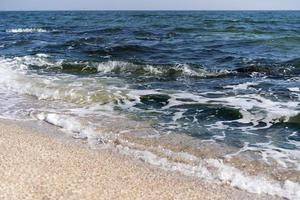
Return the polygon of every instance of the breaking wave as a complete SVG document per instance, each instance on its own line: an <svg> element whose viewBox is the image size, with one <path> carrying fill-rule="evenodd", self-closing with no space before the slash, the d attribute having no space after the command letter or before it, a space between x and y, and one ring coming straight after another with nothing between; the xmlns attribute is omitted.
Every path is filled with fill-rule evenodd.
<svg viewBox="0 0 300 200"><path fill-rule="evenodd" d="M179 91L166 93L162 91L131 89L123 79L106 76L102 77L84 76L76 76L77 72L81 75L85 73L112 75L133 75L161 77L174 75L176 77L189 77L206 78L223 76L233 72L221 71L214 72L188 65L158 66L117 61L97 62L87 62L83 61L73 62L62 60L54 60L46 54L37 54L39 55L0 59L0 90L28 95L35 97L39 100L47 100L45 107L36 109L31 107L27 110L33 118L47 122L62 128L76 138L86 139L92 144L108 144L114 146L121 153L132 156L153 165L169 170L178 171L182 173L228 184L254 193L266 193L294 199L300 198L299 189L299 184L288 180L280 182L265 178L247 175L235 168L224 164L221 159L202 159L189 155L194 164L192 165L173 161L147 150L134 147L122 140L119 136L123 130L134 130L135 126L127 125L131 123L126 118L126 125L120 125L120 130L116 130L116 127L110 128L113 121L108 122L103 119L114 119L106 112L115 113L113 107L117 105L121 108L137 109L138 104L150 105L162 112L167 112L172 109L180 109L173 117L174 123L181 119L184 113L190 106L194 105L213 113L218 122L210 125L211 130L234 128L228 126L228 122L244 124L244 126L234 127L244 132L262 129L266 129L277 123L298 121L299 115L299 103L294 101L284 102L272 100L256 94L241 94L210 97L205 93L188 93ZM261 151L264 159L275 158L284 168L288 162L298 166L298 157L293 150L280 150L271 144L264 143L255 147L246 145L240 151ZM223 90L242 91L257 87L259 83L255 82L247 82L235 85L224 85ZM289 92L299 93L298 87L290 87ZM55 72L55 76L47 73Z"/></svg>
<svg viewBox="0 0 300 200"><path fill-rule="evenodd" d="M150 76L156 76L169 78L176 77L186 77L201 78L205 78L223 76L230 73L230 72L226 70L214 71L210 71L206 69L202 68L193 67L189 65L185 64L159 66L140 64L136 64L125 62L113 61L109 61L104 63L99 63L97 67L98 72L108 73L125 74L141 75Z"/></svg>
<svg viewBox="0 0 300 200"><path fill-rule="evenodd" d="M200 78L209 78L220 77L225 76L233 72L225 70L208 70L197 66L193 66L186 64L164 65L158 65L140 64L121 61L92 62L86 61L75 61L71 62L66 60L53 60L48 56L44 54L38 54L34 56L14 57L16 58L5 60L11 62L18 62L19 66L26 66L30 69L35 69L49 71L60 71L66 73L84 74L86 73L90 74L97 73L127 75L131 75L136 76L136 75L148 77L149 76L160 78L167 78L167 79L183 77Z"/></svg>
<svg viewBox="0 0 300 200"><path fill-rule="evenodd" d="M39 67L47 65L49 68L54 66L58 63L49 62L44 59L46 55L41 54L33 58L29 56L10 59L0 59L0 71L1 77L0 84L0 88L22 94L32 95L40 100L61 100L72 103L81 104L88 104L94 102L101 104L109 103L118 100L117 96L121 96L116 93L114 97L113 89L109 92L106 90L104 81L86 78L79 79L75 76L62 74L55 76L40 75L36 74L29 69L31 65L39 66Z"/></svg>
<svg viewBox="0 0 300 200"><path fill-rule="evenodd" d="M10 29L6 30L6 32L11 33L31 33L38 32L42 33L45 32L49 32L51 31L41 28L18 28L14 29Z"/></svg>

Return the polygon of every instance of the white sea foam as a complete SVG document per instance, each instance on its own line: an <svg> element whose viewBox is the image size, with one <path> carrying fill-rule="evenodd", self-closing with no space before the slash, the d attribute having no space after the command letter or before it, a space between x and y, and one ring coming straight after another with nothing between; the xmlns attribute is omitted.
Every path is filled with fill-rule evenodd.
<svg viewBox="0 0 300 200"><path fill-rule="evenodd" d="M99 63L97 67L98 71L98 72L107 73L111 73L115 72L120 73L129 73L127 74L138 72L136 73L141 73L146 76L154 75L167 76L175 72L175 76L198 77L202 77L217 76L224 75L230 73L230 72L226 70L214 71L210 71L203 68L193 68L190 66L186 64L179 64L172 66L167 66L169 67L164 66L142 65L127 62L119 61L109 61L107 62Z"/></svg>
<svg viewBox="0 0 300 200"><path fill-rule="evenodd" d="M51 61L47 59L48 56L44 54L39 54L36 56L32 56L16 57L12 59L0 59L0 88L21 94L25 94L34 96L41 100L62 100L73 103L84 104L89 104L98 101L98 103L109 103L114 99L121 98L118 92L114 93L114 89L112 89L108 92L103 84L106 80L98 80L86 78L78 79L76 76L63 74L59 74L56 76L43 76L32 73L27 69L31 65L42 67L46 66L50 68L60 66L62 61L51 62ZM78 87L78 84L82 84L82 87Z"/></svg>
<svg viewBox="0 0 300 200"><path fill-rule="evenodd" d="M15 33L26 33L41 32L49 32L48 30L40 28L15 28L17 29L12 29L6 30L6 32Z"/></svg>
<svg viewBox="0 0 300 200"><path fill-rule="evenodd" d="M176 112L175 113L173 117L173 122L175 122L183 117L183 115L186 110L187 109L180 109L180 111Z"/></svg>
<svg viewBox="0 0 300 200"><path fill-rule="evenodd" d="M258 83L248 82L244 83L243 83L235 85L229 85L222 87L226 89L240 90L255 89L252 87L258 85Z"/></svg>
<svg viewBox="0 0 300 200"><path fill-rule="evenodd" d="M87 139L90 145L94 145L98 143L104 144L111 143L116 137L117 136L111 133L106 133L102 131L102 130L91 124L87 121L81 120L77 117L68 116L68 115L53 113L41 112L33 115L33 117L39 120L44 121L56 126L60 127L65 132L69 134L73 137L76 138Z"/></svg>
<svg viewBox="0 0 300 200"><path fill-rule="evenodd" d="M97 68L99 72L107 73L111 72L118 71L122 73L128 73L132 72L137 69L141 68L145 71L145 75L147 75L147 73L152 74L162 74L162 71L150 65L148 65L142 66L131 63L119 61L109 61L107 62L99 63Z"/></svg>
<svg viewBox="0 0 300 200"><path fill-rule="evenodd" d="M169 102L163 109L168 109L172 107L184 104L186 105L199 104L223 105L232 108L238 109L241 114L242 114L242 118L237 120L232 121L243 123L243 124L252 123L252 126L242 127L243 130L254 130L268 128L274 123L281 121L288 121L290 117L296 116L300 111L300 106L299 102L293 101L284 102L271 100L262 96L258 94L244 94L232 96L224 97L209 98L205 96L205 93L196 95L191 93L180 92L182 93L169 93L170 97ZM140 101L139 97L143 95L156 94L161 94L161 92L153 90L133 90L128 93L129 99L134 99L138 102ZM255 127L260 122L264 122L267 124L265 126ZM191 102L183 102L177 99L191 99ZM177 119L176 115L174 119Z"/></svg>
<svg viewBox="0 0 300 200"><path fill-rule="evenodd" d="M299 103L294 101L287 102L283 102L275 101L271 100L256 94L240 95L226 97L212 98L208 98L204 96L185 93L175 93L177 94L172 94L172 98L168 101L170 102L165 108L165 109L173 106L182 104L183 103L175 99L180 98L188 98L193 100L195 102L185 103L186 104L194 104L198 103L207 104L221 104L229 107L238 109L241 113L243 117L240 119L234 121L247 124L248 123L254 124L247 129L250 130L270 127L272 124L281 120L288 121L290 117L296 116L299 112L300 108ZM267 126L261 127L255 127L260 121L265 122ZM256 109L259 108L259 111Z"/></svg>
<svg viewBox="0 0 300 200"><path fill-rule="evenodd" d="M161 94L161 91L149 90L127 90L122 83L118 84L122 87L108 87L103 84L106 80L100 80L80 78L71 75L59 74L56 76L42 76L34 73L32 75L28 69L29 65L54 67L59 66L61 61L51 62L48 55L40 54L36 56L17 57L13 59L0 59L0 88L22 94L27 94L35 97L41 100L62 100L61 105L65 102L88 106L84 108L87 113L94 113L99 112L100 108L91 107L94 103L101 104L101 110L106 107L102 104L107 104L107 110L111 110L113 101L122 102L119 106L130 110L135 109L134 105L140 102L140 96L150 94ZM228 107L238 109L242 115L241 119L231 121L246 124L253 123L249 126L236 127L236 129L240 129L245 133L249 133L253 130L268 128L274 123L281 121L288 121L290 117L296 116L299 112L299 103L294 101L286 102L281 102L268 99L257 94L250 94L213 98L209 98L204 94L195 95L190 93L169 93L170 97L169 104L162 108L161 112L173 106L184 104L221 104ZM278 163L292 163L298 159L292 159L294 150L290 152L282 151L282 155L277 158ZM177 121L181 119L185 110L176 110L173 119L173 125L178 125ZM227 129L229 126L219 121L209 127L212 129ZM260 150L264 148L269 149L262 151L266 157L272 158L272 152L270 146L261 146ZM183 102L176 100L181 98L188 98L193 100L193 102ZM260 122L265 122L265 126L254 127ZM215 139L224 139L224 135L221 135ZM80 113L85 113L81 109ZM76 111L76 115L81 114ZM70 110L70 105L67 109Z"/></svg>
<svg viewBox="0 0 300 200"><path fill-rule="evenodd" d="M298 87L291 87L293 88L288 88L289 91L294 92L300 92L300 88Z"/></svg>
<svg viewBox="0 0 300 200"><path fill-rule="evenodd" d="M243 148L234 153L226 155L225 157L229 158L240 154L247 151L252 152L260 152L260 156L262 157L262 160L269 164L270 164L275 161L278 165L284 168L288 168L291 167L297 170L300 170L300 151L298 150L281 149L272 144L272 142L261 143L257 143L254 145L250 146L248 142L245 142ZM297 144L300 145L300 143Z"/></svg>
<svg viewBox="0 0 300 200"><path fill-rule="evenodd" d="M108 87L101 85L101 81L97 82L91 79L83 79L70 75L58 75L55 77L44 76L30 73L28 69L28 65L55 67L61 61L53 62L49 60L47 55L40 54L36 56L28 56L11 59L0 59L0 88L22 94L28 94L37 97L38 99L55 100L64 100L58 104L63 104L65 101L84 105L88 102L94 103L93 98L97 98L97 95L102 95L101 91L108 91L108 98L123 99L126 95L130 100L125 99L126 104L121 104L130 107L140 101L140 96L147 94L161 94L162 91L148 90L130 90L127 94L123 94L126 89L115 87ZM283 185L275 181L260 177L251 177L247 176L237 169L223 164L221 160L202 160L183 152L175 155L170 151L165 151L166 156L179 156L187 160L191 160L197 164L192 165L173 161L157 155L150 151L137 149L127 146L122 144L117 146L120 152L142 160L148 163L162 168L168 170L178 171L184 174L200 177L209 180L220 181L251 192L272 194L292 199L296 199L300 198L300 188L299 184L287 180ZM259 120L267 123L267 126L258 128L265 128L283 117L286 122L289 117L297 115L299 111L299 103L295 102L283 102L271 100L256 94L240 95L225 97L209 98L202 94L197 95L185 93L175 93L169 92L170 97L169 104L162 108L163 110L174 106L184 104L177 98L190 98L195 102L183 102L187 104L199 103L220 104L233 108L239 109L244 117L236 122L257 124ZM111 144L118 136L118 132L105 132L101 127L82 119L83 118L88 118L89 114L98 112L106 106L97 107L93 104L86 107L82 106L73 108L69 108L58 113L59 108L51 112L44 109L40 112L31 114L37 119L45 121L61 128L66 132L77 138L86 138L92 146L98 143ZM256 149L250 149L254 147L245 146L240 152L261 149L263 159L273 158L284 167L289 163L295 164L300 156L292 150L284 150L277 151L276 147L266 143L267 144L257 144ZM177 122L182 116L184 110L179 110L172 119ZM104 72L108 66L103 66L97 69ZM249 131L254 126L250 126L244 131ZM124 84L120 83L118 84L124 87ZM259 112L253 108L259 108ZM218 124L226 126L222 122ZM92 92L97 90L97 94ZM223 134L220 139L224 138ZM95 102L99 102L98 98Z"/></svg>
<svg viewBox="0 0 300 200"><path fill-rule="evenodd" d="M233 167L225 165L219 160L214 160L212 159L207 162L212 166L218 169L216 174L217 178L223 182L227 182L232 186L251 192L260 194L265 193L273 195L277 195L283 197L291 199L295 199L295 200L300 198L300 187L299 183L297 183L287 180L282 184L278 182L266 179L268 178L253 176L248 176L244 175L241 171Z"/></svg>
<svg viewBox="0 0 300 200"><path fill-rule="evenodd" d="M290 199L298 199L300 196L300 187L299 183L294 182L287 180L282 183L262 176L250 176L245 174L237 168L224 164L222 160L216 159L201 159L184 152L177 153L160 147L154 149L150 147L149 150L141 150L135 149L136 145L126 145L127 146L118 145L117 148L123 154L131 156L150 164L154 165L166 170L177 171L189 176L194 176L202 178L206 180L219 182L228 184L235 187L254 193L262 194L263 193L274 195L276 195ZM160 155L166 155L162 157L150 151L156 151L160 149ZM175 160L183 160L191 164L174 161ZM175 158L177 159L171 160L167 159L167 157ZM247 147L243 149L247 150Z"/></svg>
<svg viewBox="0 0 300 200"><path fill-rule="evenodd" d="M262 194L263 193L285 197L291 199L296 199L300 198L300 184L287 180L283 184L263 177L252 176L248 176L236 168L224 164L221 160L211 159L200 159L187 153L181 152L177 153L164 149L159 149L168 157L180 157L181 160L191 161L195 164L189 164L172 161L164 157L158 156L150 151L135 149L133 145L125 146L123 144L115 146L119 151L117 152L130 156L166 170L176 171L189 176L195 176L206 180L219 182L228 184L235 187L254 193ZM81 123L71 117L69 117L52 113L40 113L36 116L39 120L43 120L60 127L66 131L75 134L79 134L83 137L87 137L91 145L95 145L99 140L100 137L103 144L111 143L112 134L101 133L97 130Z"/></svg>
<svg viewBox="0 0 300 200"><path fill-rule="evenodd" d="M118 145L117 147L119 151L123 154L131 156L150 164L161 168L166 170L177 171L189 176L194 176L206 179L206 180L215 181L228 184L235 187L254 193L260 194L265 193L273 195L277 195L283 197L291 199L296 199L300 198L300 184L287 180L283 185L280 183L263 177L253 176L248 176L236 168L226 165L220 160L210 159L198 160L198 164L192 165L176 162L171 161L166 158L162 158L151 152L138 150L125 147ZM192 155L192 159L195 160L196 159Z"/></svg>
<svg viewBox="0 0 300 200"><path fill-rule="evenodd" d="M196 95L189 93L170 93L169 104L162 108L167 110L172 107L184 104L208 104L223 105L232 108L238 109L242 115L241 119L229 121L219 121L206 127L212 131L216 129L222 130L231 129L228 123L235 122L246 124L243 126L233 128L240 130L244 134L249 134L253 135L252 131L269 128L271 126L275 123L284 121L287 122L290 118L299 114L299 103L295 101L281 102L268 99L257 94L238 95L226 97L208 98L204 94ZM248 151L261 152L262 159L268 163L271 161L276 161L281 166L286 168L291 166L296 169L300 169L300 151L296 149L294 150L280 149L268 143L257 144L255 147L248 147L245 149L241 149L237 154ZM139 90L133 90L129 92L130 99L134 99L139 102L140 101L139 97L143 95L156 94L161 94L161 91L149 90L137 91ZM181 124L176 123L182 116L184 110L179 110L173 114L173 123L168 123L168 128L177 128ZM214 136L213 138L220 140L224 139L225 134L223 131L223 135ZM189 102L182 102L179 100L184 98L194 100ZM261 122L265 122L265 126L257 126Z"/></svg>
<svg viewBox="0 0 300 200"><path fill-rule="evenodd" d="M287 180L282 184L276 181L267 178L255 176L248 176L236 168L224 164L221 160L211 159L200 159L194 156L184 152L177 153L164 149L160 149L167 157L163 157L161 157L150 151L146 150L140 150L133 147L136 145L125 145L129 143L121 141L121 144L116 146L118 152L138 159L150 164L166 170L176 171L189 176L195 176L206 180L219 182L228 184L230 185L250 192L259 194L264 193L275 195L291 199L296 199L300 198L300 184ZM93 145L101 143L107 145L105 146L111 148L115 145L110 145L117 136L117 134L107 133L83 123L72 117L53 113L40 113L36 115L37 119L45 121L60 127L68 133L71 133L77 137L82 138L87 138L90 144ZM169 157L180 157L182 160L191 161L195 164L187 164L170 160L166 158Z"/></svg>
<svg viewBox="0 0 300 200"><path fill-rule="evenodd" d="M143 161L149 164L156 166L165 170L177 171L185 175L198 177L206 180L219 182L228 184L230 185L250 192L259 194L264 193L275 195L292 199L296 199L300 198L300 184L287 180L282 184L276 181L267 178L255 176L248 176L236 168L224 164L221 160L211 159L200 159L194 156L184 152L176 153L166 149L157 148L156 151L161 151L166 157L162 157L148 150L141 148L142 150L136 149L137 145L130 144L126 141L119 140L120 144L116 146L119 153L130 156ZM111 132L107 133L95 128L86 123L81 122L74 118L74 117L52 113L43 113L37 113L36 118L47 122L57 126L61 127L63 131L70 133L77 138L87 138L90 145L105 144L105 148L114 148L113 141L118 137L118 133L112 134ZM193 164L189 164L173 161L167 158L167 157L180 158L180 160L191 161Z"/></svg>

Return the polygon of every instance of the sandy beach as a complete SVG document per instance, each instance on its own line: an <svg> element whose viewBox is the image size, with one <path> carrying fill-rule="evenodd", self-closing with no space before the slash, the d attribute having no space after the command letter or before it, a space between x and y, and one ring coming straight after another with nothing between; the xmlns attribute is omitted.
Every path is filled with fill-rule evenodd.
<svg viewBox="0 0 300 200"><path fill-rule="evenodd" d="M17 122L1 121L0 127L0 199L276 199L276 197L252 194L227 186L209 183L196 179L171 172L164 171L130 159L105 150L94 150L74 142L60 139L16 123Z"/></svg>

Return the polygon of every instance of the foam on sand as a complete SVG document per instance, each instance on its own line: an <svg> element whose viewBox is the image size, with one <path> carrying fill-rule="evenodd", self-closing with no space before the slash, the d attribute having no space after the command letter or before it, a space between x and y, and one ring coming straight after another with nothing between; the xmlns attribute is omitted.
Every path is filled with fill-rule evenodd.
<svg viewBox="0 0 300 200"><path fill-rule="evenodd" d="M91 145L100 144L104 144L110 148L117 148L118 152L125 155L131 156L137 159L166 170L176 171L189 176L194 176L215 182L225 183L238 188L254 193L260 194L264 193L284 197L291 199L296 199L300 198L300 184L287 180L283 183L277 182L277 181L262 177L245 175L242 171L234 167L224 164L222 160L212 159L201 159L184 152L177 153L163 149L161 154L166 156L159 156L148 150L138 150L134 144L127 143L129 141L124 141L115 134L103 132L101 130L90 127L81 123L77 120L71 117L58 115L51 113L41 113L36 116L39 119L60 127L69 133L80 135L82 139L86 137ZM190 164L178 162L168 159L168 157L182 157L182 160L188 160L194 164ZM116 146L115 145L116 138L118 142Z"/></svg>

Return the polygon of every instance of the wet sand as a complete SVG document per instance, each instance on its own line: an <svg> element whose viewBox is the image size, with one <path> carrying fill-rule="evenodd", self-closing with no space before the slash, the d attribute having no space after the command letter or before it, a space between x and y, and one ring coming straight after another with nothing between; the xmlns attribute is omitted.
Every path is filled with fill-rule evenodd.
<svg viewBox="0 0 300 200"><path fill-rule="evenodd" d="M251 194L225 185L220 185L206 182L199 179L184 176L174 172L168 172L145 164L106 150L96 150L90 149L79 143L66 141L59 138L53 137L38 130L29 128L13 121L0 122L0 199L110 199L278 199L275 197L264 195ZM48 133L48 128L43 130Z"/></svg>

